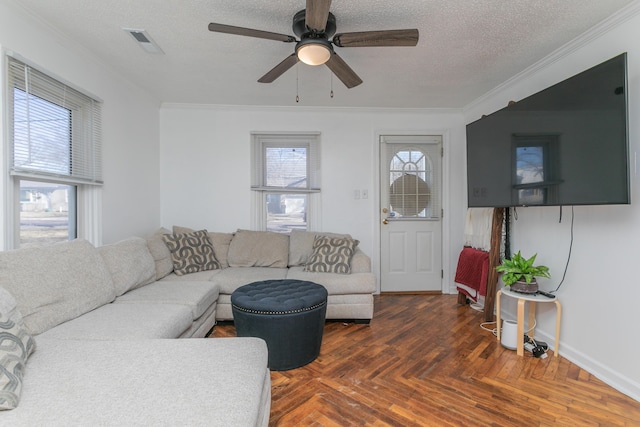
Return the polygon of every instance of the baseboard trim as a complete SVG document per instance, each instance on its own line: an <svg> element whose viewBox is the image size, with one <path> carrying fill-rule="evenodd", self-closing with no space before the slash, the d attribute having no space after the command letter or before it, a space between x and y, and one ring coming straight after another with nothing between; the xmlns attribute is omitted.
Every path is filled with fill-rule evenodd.
<svg viewBox="0 0 640 427"><path fill-rule="evenodd" d="M640 402L640 384L630 380L622 374L600 363L592 358L569 345L565 344L561 342L559 354L596 377L610 386L630 397ZM540 330L536 329L536 335L542 337L545 342L553 343L552 348L555 348L555 344L554 337Z"/></svg>
<svg viewBox="0 0 640 427"><path fill-rule="evenodd" d="M386 292L380 292L380 295L384 296L385 295L442 295L442 291L398 291L388 292L384 291Z"/></svg>

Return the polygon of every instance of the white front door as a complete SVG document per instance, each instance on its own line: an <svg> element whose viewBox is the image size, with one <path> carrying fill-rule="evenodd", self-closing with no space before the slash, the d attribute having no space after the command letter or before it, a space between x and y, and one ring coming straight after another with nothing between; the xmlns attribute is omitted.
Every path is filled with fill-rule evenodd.
<svg viewBox="0 0 640 427"><path fill-rule="evenodd" d="M381 183L380 187L381 285L381 292L415 292L442 291L442 226L441 189L442 137L426 135L385 135L380 137L380 157Z"/></svg>

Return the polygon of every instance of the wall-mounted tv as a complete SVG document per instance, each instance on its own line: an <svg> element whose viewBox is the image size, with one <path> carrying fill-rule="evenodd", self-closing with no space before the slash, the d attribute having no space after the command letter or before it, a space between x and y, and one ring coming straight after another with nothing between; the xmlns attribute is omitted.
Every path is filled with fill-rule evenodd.
<svg viewBox="0 0 640 427"><path fill-rule="evenodd" d="M468 207L546 206L620 204L630 204L627 99L627 59L624 53L572 77L467 125L467 163Z"/></svg>

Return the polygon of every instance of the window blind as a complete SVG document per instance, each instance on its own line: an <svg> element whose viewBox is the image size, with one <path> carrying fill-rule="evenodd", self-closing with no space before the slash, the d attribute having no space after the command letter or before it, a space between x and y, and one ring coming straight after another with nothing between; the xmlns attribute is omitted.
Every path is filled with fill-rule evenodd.
<svg viewBox="0 0 640 427"><path fill-rule="evenodd" d="M307 133L297 134L253 134L252 156L253 160L251 189L258 191L272 191L303 192L307 193L320 191L320 168L319 133Z"/></svg>
<svg viewBox="0 0 640 427"><path fill-rule="evenodd" d="M18 177L34 179L46 179L70 183L98 185L102 185L101 118L101 102L100 102L12 57L8 57L8 98L10 157L10 174Z"/></svg>

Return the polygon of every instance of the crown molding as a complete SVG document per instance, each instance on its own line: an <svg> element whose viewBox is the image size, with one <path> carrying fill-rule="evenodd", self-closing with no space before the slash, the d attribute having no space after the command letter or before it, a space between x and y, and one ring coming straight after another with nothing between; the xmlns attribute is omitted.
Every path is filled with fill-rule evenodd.
<svg viewBox="0 0 640 427"><path fill-rule="evenodd" d="M461 110L465 113L470 111L494 97L495 95L515 86L525 80L565 58L571 54L584 47L626 22L640 15L640 1L636 0L579 36L554 51L542 59L507 80L465 106Z"/></svg>

